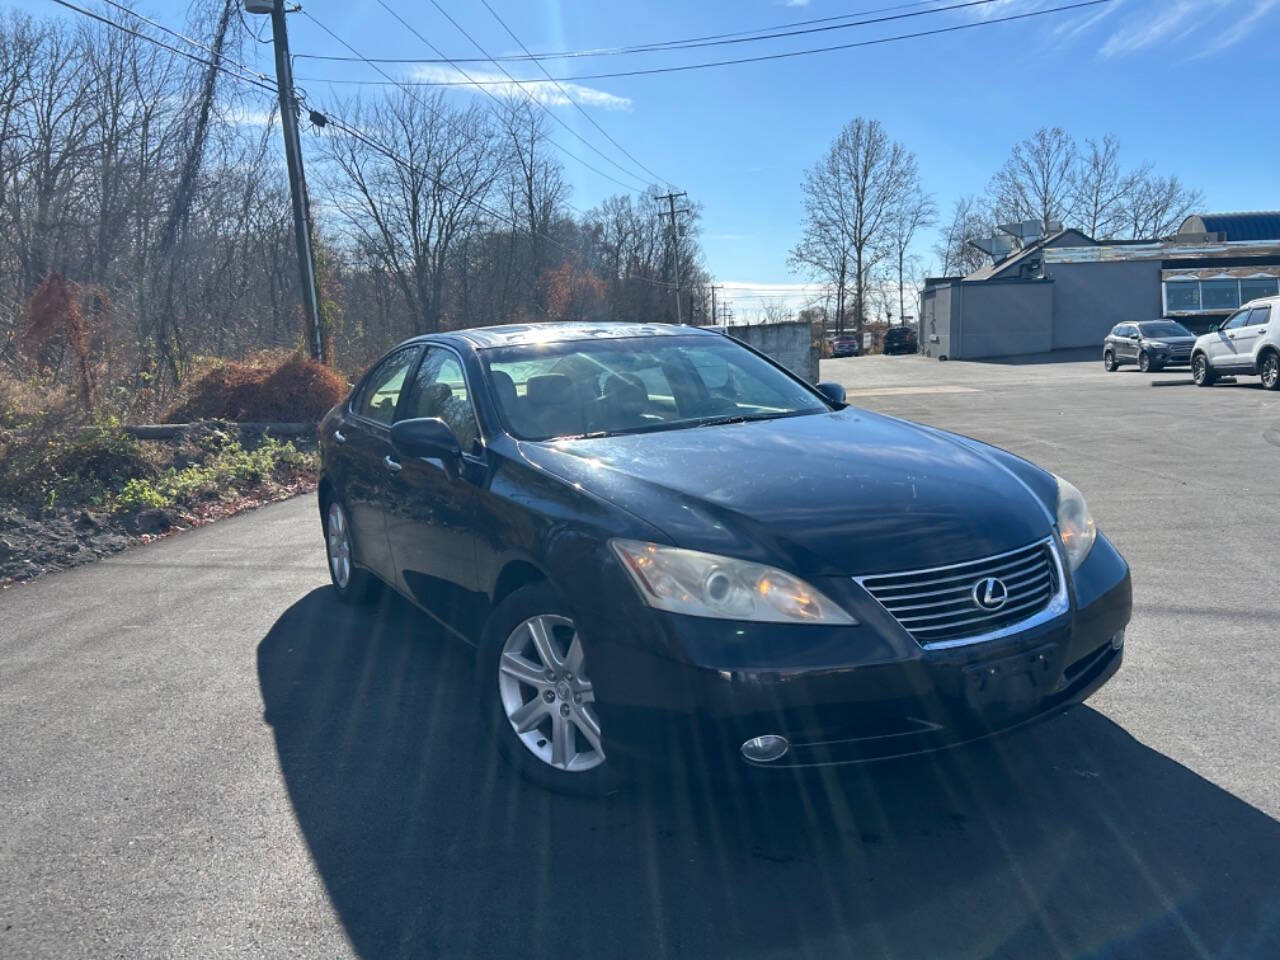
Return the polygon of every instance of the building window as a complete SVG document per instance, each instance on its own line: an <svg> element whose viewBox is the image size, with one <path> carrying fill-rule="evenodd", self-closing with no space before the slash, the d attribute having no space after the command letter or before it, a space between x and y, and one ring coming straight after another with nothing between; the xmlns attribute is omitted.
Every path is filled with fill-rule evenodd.
<svg viewBox="0 0 1280 960"><path fill-rule="evenodd" d="M1165 283L1166 311L1172 312L1197 311L1201 309L1200 302L1200 285L1195 279L1189 280L1172 280Z"/></svg>
<svg viewBox="0 0 1280 960"><path fill-rule="evenodd" d="M1239 280L1231 279L1202 280L1200 284L1201 309L1206 311L1213 310L1229 310L1237 308L1240 304Z"/></svg>
<svg viewBox="0 0 1280 960"><path fill-rule="evenodd" d="M1240 284L1240 300L1242 304L1255 299L1280 295L1280 281L1276 278L1264 278L1241 279Z"/></svg>

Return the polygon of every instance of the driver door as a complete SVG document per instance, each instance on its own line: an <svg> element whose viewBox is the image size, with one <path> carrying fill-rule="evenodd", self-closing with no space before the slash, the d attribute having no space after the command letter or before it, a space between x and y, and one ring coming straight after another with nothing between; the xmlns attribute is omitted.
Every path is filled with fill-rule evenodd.
<svg viewBox="0 0 1280 960"><path fill-rule="evenodd" d="M459 465L395 455L399 468L394 477L395 497L387 519L387 535L395 570L395 581L427 610L451 628L465 634L486 600L478 582L475 531L477 498L484 495L487 468L472 400L460 357L446 346L429 345L397 412L397 419L439 418L453 430L463 453Z"/></svg>
<svg viewBox="0 0 1280 960"><path fill-rule="evenodd" d="M1208 352L1211 365L1221 370L1229 370L1242 365L1237 343L1240 330L1248 323L1250 309L1243 309L1231 315L1221 326L1214 337L1209 340Z"/></svg>

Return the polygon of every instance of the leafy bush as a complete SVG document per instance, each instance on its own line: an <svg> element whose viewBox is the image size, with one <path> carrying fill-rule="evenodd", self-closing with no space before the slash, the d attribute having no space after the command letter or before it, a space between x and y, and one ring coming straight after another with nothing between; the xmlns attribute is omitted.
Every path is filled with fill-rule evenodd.
<svg viewBox="0 0 1280 960"><path fill-rule="evenodd" d="M134 479L152 477L159 471L138 441L108 424L96 429L82 429L73 422L50 414L33 422L20 434L9 439L2 452L3 467L0 471L0 499L30 506L48 508L67 503L100 505Z"/></svg>
<svg viewBox="0 0 1280 960"><path fill-rule="evenodd" d="M170 410L165 417L170 423L207 419L243 421L315 422L346 396L347 385L341 376L333 370L309 358L294 354L281 361L276 355L218 364L194 382L186 399Z"/></svg>
<svg viewBox="0 0 1280 960"><path fill-rule="evenodd" d="M315 455L301 452L290 442L282 442L268 437L255 449L248 451L237 441L232 440L201 463L179 469L174 466L154 478L137 478L126 483L114 503L121 509L131 511L146 508L163 508L187 505L225 495L235 496L243 488L299 470L314 469Z"/></svg>

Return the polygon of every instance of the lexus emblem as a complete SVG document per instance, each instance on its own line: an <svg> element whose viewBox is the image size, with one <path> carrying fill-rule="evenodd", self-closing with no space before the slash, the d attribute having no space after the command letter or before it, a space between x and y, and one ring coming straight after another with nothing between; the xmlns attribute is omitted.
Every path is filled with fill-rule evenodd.
<svg viewBox="0 0 1280 960"><path fill-rule="evenodd" d="M972 591L972 596L976 605L987 611L996 611L1000 609L1006 604L1008 597L1008 589L1003 581L994 577L987 577L974 584Z"/></svg>

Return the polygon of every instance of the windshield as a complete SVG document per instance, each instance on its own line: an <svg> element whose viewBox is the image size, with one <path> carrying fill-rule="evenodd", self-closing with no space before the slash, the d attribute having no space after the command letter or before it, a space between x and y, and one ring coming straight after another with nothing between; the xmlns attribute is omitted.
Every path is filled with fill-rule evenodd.
<svg viewBox="0 0 1280 960"><path fill-rule="evenodd" d="M1149 337L1190 337L1194 335L1179 323L1171 321L1159 321L1157 322L1147 322L1139 325L1143 335Z"/></svg>
<svg viewBox="0 0 1280 960"><path fill-rule="evenodd" d="M488 351L483 355L506 428L521 439L542 440L558 437L608 435L690 427L716 422L774 418L828 411L829 405L800 383L728 338L705 336L672 337L664 336L509 346Z"/></svg>

